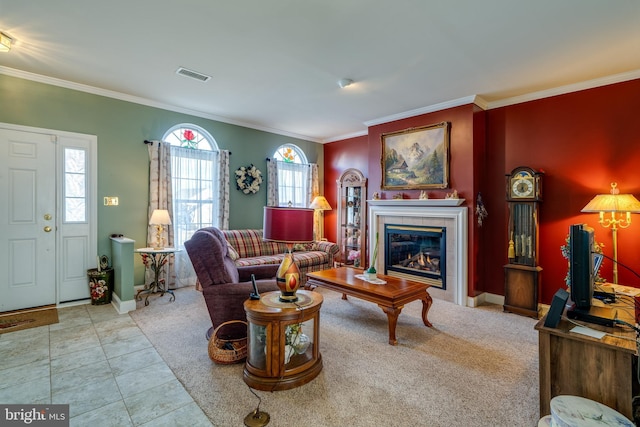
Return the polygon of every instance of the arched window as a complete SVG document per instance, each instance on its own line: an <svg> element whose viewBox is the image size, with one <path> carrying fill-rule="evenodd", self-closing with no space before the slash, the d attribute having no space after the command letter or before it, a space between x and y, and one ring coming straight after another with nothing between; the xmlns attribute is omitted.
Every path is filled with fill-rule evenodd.
<svg viewBox="0 0 640 427"><path fill-rule="evenodd" d="M274 155L274 159L289 163L304 164L308 164L307 158L304 153L300 148L293 144L282 144L276 151Z"/></svg>
<svg viewBox="0 0 640 427"><path fill-rule="evenodd" d="M306 157L304 153L300 148L293 144L282 144L276 151L273 156L278 163L278 206L288 206L290 202L293 207L308 207L311 182L311 171Z"/></svg>
<svg viewBox="0 0 640 427"><path fill-rule="evenodd" d="M173 213L174 245L179 248L183 247L184 241L188 240L195 231L204 227L219 226L218 210L214 208L214 201L219 200L218 163L217 159L218 147L213 137L204 129L196 125L183 123L173 127L165 133L163 140L171 144L171 166L173 201Z"/></svg>
<svg viewBox="0 0 640 427"><path fill-rule="evenodd" d="M180 124L175 126L174 126L166 132L163 141L169 142L173 146L202 150L213 151L219 150L213 137L204 129L198 126L190 124Z"/></svg>

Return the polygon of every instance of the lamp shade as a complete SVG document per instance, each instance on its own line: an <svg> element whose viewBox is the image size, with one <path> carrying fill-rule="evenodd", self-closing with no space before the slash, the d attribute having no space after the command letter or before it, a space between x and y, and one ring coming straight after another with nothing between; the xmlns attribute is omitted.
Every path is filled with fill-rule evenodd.
<svg viewBox="0 0 640 427"><path fill-rule="evenodd" d="M289 243L301 243L312 242L314 239L313 232L314 210L303 208L276 207L264 206L263 226L264 240Z"/></svg>
<svg viewBox="0 0 640 427"><path fill-rule="evenodd" d="M580 212L590 212L594 213L603 212L627 212L640 213L640 202L632 194L601 194L595 196Z"/></svg>
<svg viewBox="0 0 640 427"><path fill-rule="evenodd" d="M166 225L171 224L171 221L170 216L168 210L159 209L155 209L157 210L154 210L151 217L149 221L149 224L154 225Z"/></svg>
<svg viewBox="0 0 640 427"><path fill-rule="evenodd" d="M330 205L324 196L316 196L311 203L309 207L310 209L319 210L324 210L322 211L330 210L332 209Z"/></svg>

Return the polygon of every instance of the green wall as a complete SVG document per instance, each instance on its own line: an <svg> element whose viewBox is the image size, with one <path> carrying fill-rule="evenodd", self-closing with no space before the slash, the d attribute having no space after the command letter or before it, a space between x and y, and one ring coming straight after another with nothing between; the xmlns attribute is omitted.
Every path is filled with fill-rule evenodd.
<svg viewBox="0 0 640 427"><path fill-rule="evenodd" d="M266 175L266 158L271 156L282 143L293 143L300 147L312 163L318 163L321 183L323 179L323 150L321 144L243 127L56 86L4 75L0 75L0 122L56 130L96 135L98 143L98 254L111 256L110 234L122 234L136 241L136 247L146 246L148 195L148 152L143 140L159 140L169 128L179 123L190 123L198 125L210 132L220 148L231 151L230 174L242 165L254 164ZM256 195L246 195L237 190L232 176L230 182L230 229L261 228L263 207L266 203L266 181ZM143 284L143 265L136 258L134 283ZM118 196L119 206L105 207L102 202L105 196Z"/></svg>

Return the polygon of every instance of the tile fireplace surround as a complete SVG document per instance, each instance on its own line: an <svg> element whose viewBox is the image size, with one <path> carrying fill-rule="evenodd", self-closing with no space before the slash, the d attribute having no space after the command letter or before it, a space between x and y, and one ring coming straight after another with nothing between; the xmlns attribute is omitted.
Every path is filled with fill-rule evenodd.
<svg viewBox="0 0 640 427"><path fill-rule="evenodd" d="M434 297L446 300L464 306L468 306L468 237L467 226L468 207L460 207L464 199L395 199L391 200L367 200L368 210L369 242L375 243L377 232L379 237L378 246L378 256L375 267L377 271L383 272L385 263L384 255L384 224L397 224L423 226L446 227L447 231L446 274L447 289L443 290L433 287L429 288L429 293Z"/></svg>

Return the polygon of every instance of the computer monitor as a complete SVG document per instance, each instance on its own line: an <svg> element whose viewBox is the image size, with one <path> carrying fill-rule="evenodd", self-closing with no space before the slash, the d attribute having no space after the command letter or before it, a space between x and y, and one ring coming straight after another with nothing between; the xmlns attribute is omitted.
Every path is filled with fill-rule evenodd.
<svg viewBox="0 0 640 427"><path fill-rule="evenodd" d="M593 296L595 272L594 257L593 249L594 245L594 229L584 224L575 224L570 226L570 240L569 244L570 250L569 268L570 272L570 287L571 299L574 303L576 308L586 310L590 309ZM602 260L600 255L598 262L598 269Z"/></svg>

